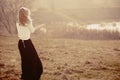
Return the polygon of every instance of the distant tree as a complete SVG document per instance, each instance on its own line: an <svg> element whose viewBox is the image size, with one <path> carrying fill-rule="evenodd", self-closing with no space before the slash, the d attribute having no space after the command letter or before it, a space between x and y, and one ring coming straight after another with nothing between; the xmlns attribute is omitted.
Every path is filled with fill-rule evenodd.
<svg viewBox="0 0 120 80"><path fill-rule="evenodd" d="M16 24L18 11L21 6L30 7L31 7L30 3L32 3L32 0L0 0L0 27L1 31L3 28L10 34L15 34L17 32L16 29Z"/></svg>
<svg viewBox="0 0 120 80"><path fill-rule="evenodd" d="M0 17L0 25L3 25L1 26L0 27L5 28L10 34L14 33L12 31L16 32L14 31L15 29L14 30L15 26L14 28L15 25L17 16L16 16L18 8L20 5L16 4L19 3L20 0L0 0L0 14L1 12Z"/></svg>

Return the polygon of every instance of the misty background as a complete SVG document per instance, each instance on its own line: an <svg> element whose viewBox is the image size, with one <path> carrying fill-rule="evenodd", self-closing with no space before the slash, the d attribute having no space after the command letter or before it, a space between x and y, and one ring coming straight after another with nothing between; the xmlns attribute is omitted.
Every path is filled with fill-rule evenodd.
<svg viewBox="0 0 120 80"><path fill-rule="evenodd" d="M16 35L17 33L16 27L17 15L20 8L21 7L23 6L29 8L31 11L31 16L33 20L33 23L35 27L40 25L41 24L45 24L46 32L43 28L43 33L42 31L38 31L34 34L40 35L41 37L52 38L59 38L86 39L120 39L120 1L118 0L74 0L33 0L35 1L27 0L0 0L0 35L6 35L4 36L12 35Z"/></svg>

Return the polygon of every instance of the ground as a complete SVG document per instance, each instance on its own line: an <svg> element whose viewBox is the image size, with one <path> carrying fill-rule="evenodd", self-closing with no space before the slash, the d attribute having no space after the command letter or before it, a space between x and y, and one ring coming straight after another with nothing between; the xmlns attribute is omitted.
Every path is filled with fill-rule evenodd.
<svg viewBox="0 0 120 80"><path fill-rule="evenodd" d="M120 41L118 40L101 40L103 41L97 40L87 40L67 39L42 39L38 37L32 37L33 44L34 44L40 58L43 64L44 70L44 72L41 78L41 80L120 80ZM19 52L17 44L18 42L18 38L14 37L8 37L0 36L0 80L20 80L21 68L21 61Z"/></svg>

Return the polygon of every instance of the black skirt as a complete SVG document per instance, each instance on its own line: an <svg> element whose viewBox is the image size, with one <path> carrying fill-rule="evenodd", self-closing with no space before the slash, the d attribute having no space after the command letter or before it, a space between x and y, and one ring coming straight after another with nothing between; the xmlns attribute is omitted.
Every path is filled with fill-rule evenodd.
<svg viewBox="0 0 120 80"><path fill-rule="evenodd" d="M35 48L34 47L31 40L30 39L28 40L19 40L18 45L21 57L21 61L22 67L21 65L22 69L22 77L20 77L24 80L39 80L41 76L41 75L43 72L43 67L38 55Z"/></svg>

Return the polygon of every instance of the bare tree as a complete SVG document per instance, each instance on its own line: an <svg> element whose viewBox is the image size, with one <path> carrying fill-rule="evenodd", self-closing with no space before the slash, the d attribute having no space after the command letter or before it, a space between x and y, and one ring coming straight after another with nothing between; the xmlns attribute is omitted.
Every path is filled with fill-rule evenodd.
<svg viewBox="0 0 120 80"><path fill-rule="evenodd" d="M18 11L21 6L31 7L31 5L27 5L25 4L29 4L33 1L29 0L0 0L0 27L2 31L3 27L7 32L11 34L15 34L17 32L16 29L16 24Z"/></svg>

